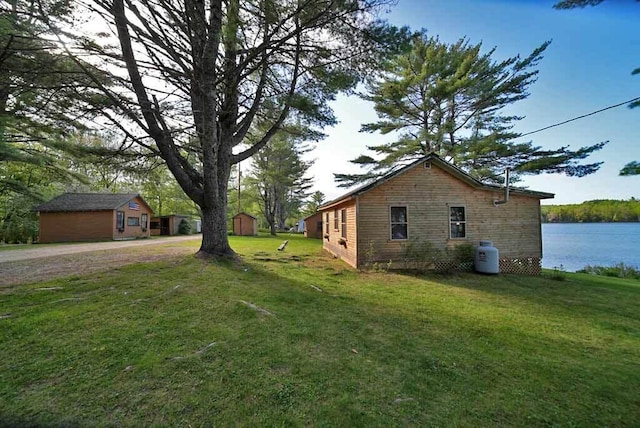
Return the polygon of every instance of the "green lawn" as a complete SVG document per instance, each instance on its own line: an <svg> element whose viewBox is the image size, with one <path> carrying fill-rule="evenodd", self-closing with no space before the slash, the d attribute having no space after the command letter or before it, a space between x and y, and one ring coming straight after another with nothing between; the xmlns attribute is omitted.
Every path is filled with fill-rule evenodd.
<svg viewBox="0 0 640 428"><path fill-rule="evenodd" d="M33 244L0 244L0 251L16 250L21 249L26 249L33 248Z"/></svg>
<svg viewBox="0 0 640 428"><path fill-rule="evenodd" d="M358 273L321 252L321 242L292 236L284 253L275 251L282 238L231 237L231 245L245 257L242 265L207 263L190 256L151 264L129 266L92 276L80 276L0 290L0 426L154 425L201 426L497 426L633 426L640 422L640 282L567 273L564 282L543 277L461 275L420 277L386 273Z"/></svg>

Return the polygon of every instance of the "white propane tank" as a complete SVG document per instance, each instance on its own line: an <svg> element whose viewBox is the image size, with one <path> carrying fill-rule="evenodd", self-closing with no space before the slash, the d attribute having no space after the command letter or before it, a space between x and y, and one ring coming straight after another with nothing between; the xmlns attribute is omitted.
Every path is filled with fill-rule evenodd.
<svg viewBox="0 0 640 428"><path fill-rule="evenodd" d="M499 274L499 254L498 249L494 247L492 241L485 240L481 240L478 247L476 247L475 258L475 270L480 273L495 274Z"/></svg>

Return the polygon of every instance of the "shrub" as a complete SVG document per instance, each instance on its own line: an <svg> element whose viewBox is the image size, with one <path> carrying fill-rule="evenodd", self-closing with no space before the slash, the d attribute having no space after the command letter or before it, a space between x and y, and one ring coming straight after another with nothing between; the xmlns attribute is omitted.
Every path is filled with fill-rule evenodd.
<svg viewBox="0 0 640 428"><path fill-rule="evenodd" d="M38 221L35 213L27 209L22 209L18 208L6 214L4 219L0 220L0 242L12 244L17 244L33 242L38 237Z"/></svg>
<svg viewBox="0 0 640 428"><path fill-rule="evenodd" d="M364 261L363 266L364 270L370 270L376 272L386 272L390 270L392 265L392 261L390 259L387 263L382 263L377 261L377 253L375 249L375 245L373 240L369 240L367 248L364 253Z"/></svg>
<svg viewBox="0 0 640 428"><path fill-rule="evenodd" d="M581 273L586 273L596 275L614 277L625 278L640 279L640 270L632 266L628 266L621 262L613 266L594 266L588 265L583 269L576 272Z"/></svg>
<svg viewBox="0 0 640 428"><path fill-rule="evenodd" d="M475 247L471 244L465 243L463 244L457 245L453 248L452 253L452 257L455 262L459 264L473 263L475 258Z"/></svg>
<svg viewBox="0 0 640 428"><path fill-rule="evenodd" d="M376 261L377 254L375 249L375 245L373 240L369 240L367 248L364 253L364 266L365 270L370 270L373 266Z"/></svg>
<svg viewBox="0 0 640 428"><path fill-rule="evenodd" d="M410 241L403 244L401 254L405 269L415 270L420 273L424 273L429 269L433 267L436 262L443 260L443 255L441 250L437 248L429 241Z"/></svg>
<svg viewBox="0 0 640 428"><path fill-rule="evenodd" d="M191 233L191 225L188 220L184 219L182 219L179 224L178 231L179 234L183 235L187 235Z"/></svg>
<svg viewBox="0 0 640 428"><path fill-rule="evenodd" d="M562 264L559 267L555 266L549 276L550 279L558 281L564 281L566 278L564 267Z"/></svg>

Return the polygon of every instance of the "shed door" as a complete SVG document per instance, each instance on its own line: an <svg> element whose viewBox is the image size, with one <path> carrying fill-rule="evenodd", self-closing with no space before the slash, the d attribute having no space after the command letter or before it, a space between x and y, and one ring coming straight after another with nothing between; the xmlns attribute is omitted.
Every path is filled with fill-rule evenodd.
<svg viewBox="0 0 640 428"><path fill-rule="evenodd" d="M168 218L161 218L161 229L160 234L163 235L170 235L170 219Z"/></svg>

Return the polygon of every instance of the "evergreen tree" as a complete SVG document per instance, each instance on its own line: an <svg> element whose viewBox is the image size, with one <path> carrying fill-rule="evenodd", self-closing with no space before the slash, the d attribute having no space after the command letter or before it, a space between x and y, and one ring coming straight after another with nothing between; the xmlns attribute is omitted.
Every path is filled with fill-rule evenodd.
<svg viewBox="0 0 640 428"><path fill-rule="evenodd" d="M44 0L36 2L24 0L2 0L0 4L0 164L17 163L50 170L52 175L65 178L65 180L80 179L79 175L69 174L65 167L59 164L60 150L68 150L70 134L84 127L84 121L93 117L92 111L86 108L88 99L94 107L98 107L103 97L96 97L95 82L88 78L77 64L62 54L59 44L54 41L56 35L45 21L70 24L71 11L70 2L61 0ZM43 197L26 183L14 180L2 175L0 179L0 193L12 192L26 195L34 200ZM105 82L104 75L87 64L79 62L93 71L98 82Z"/></svg>
<svg viewBox="0 0 640 428"><path fill-rule="evenodd" d="M559 9L569 9L579 7L594 6L599 4L604 0L563 0L554 5L554 8Z"/></svg>
<svg viewBox="0 0 640 428"><path fill-rule="evenodd" d="M179 2L143 0L97 0L81 2L92 13L96 13L109 24L119 43L118 49L111 49L108 39L93 38L82 45L83 51L100 57L114 73L113 80L118 82L117 86L102 85L101 89L111 102L110 108L101 111L132 142L164 160L184 192L199 206L202 213L202 243L198 253L203 256L236 256L228 243L226 221L228 180L232 166L258 153L279 130L287 117L293 117L310 125L321 126L336 122L327 104L338 91L353 88L366 65L376 59L380 41L389 41L387 27L375 19L375 13L391 0L332 1L328 0L297 1L186 0ZM252 126L257 119L269 125L260 128ZM259 128L260 135L250 135Z"/></svg>
<svg viewBox="0 0 640 428"><path fill-rule="evenodd" d="M302 156L309 151L309 148L303 145L299 138L286 132L279 132L271 140L264 149L252 158L252 169L247 182L257 197L261 212L269 227L271 235L275 235L278 229L284 229L286 220L290 217L296 216L302 204L302 200L308 196L307 192L311 185L311 179L305 176L312 162L303 161Z"/></svg>
<svg viewBox="0 0 640 428"><path fill-rule="evenodd" d="M320 191L316 191L310 196L309 201L305 204L303 214L307 216L311 215L317 212L320 206L324 203L325 199L325 194Z"/></svg>
<svg viewBox="0 0 640 428"><path fill-rule="evenodd" d="M399 166L431 153L435 153L483 181L502 182L502 170L509 167L514 173L515 180L519 174L562 173L573 176L583 176L598 170L599 163L581 164L580 160L603 147L602 143L572 151L567 147L551 150L545 150L532 144L512 142L520 135L511 129L521 117L503 114L504 108L527 97L530 85L535 81L538 72L535 68L549 42L544 43L524 59L517 56L498 62L492 59L495 48L486 53L481 53L482 44L471 44L466 38L449 45L421 34L414 37L409 50L389 61L380 74L370 82L364 98L373 102L380 121L362 125L362 132L379 132L392 138L392 142L368 148L374 155L363 155L352 161L368 169L364 174L336 174L336 180L344 187L376 178Z"/></svg>
<svg viewBox="0 0 640 428"><path fill-rule="evenodd" d="M622 170L620 171L620 175L624 176L631 175L640 175L640 162L636 161L632 161L624 166Z"/></svg>

